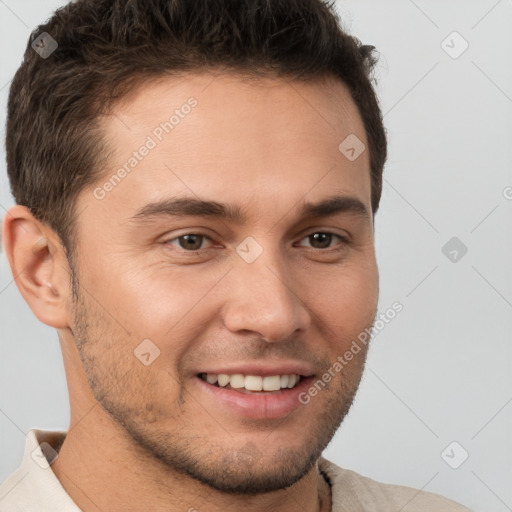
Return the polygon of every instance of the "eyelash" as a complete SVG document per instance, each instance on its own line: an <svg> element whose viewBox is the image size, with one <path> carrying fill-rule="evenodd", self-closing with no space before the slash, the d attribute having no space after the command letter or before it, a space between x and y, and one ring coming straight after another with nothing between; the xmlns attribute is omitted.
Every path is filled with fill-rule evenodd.
<svg viewBox="0 0 512 512"><path fill-rule="evenodd" d="M313 231L301 238L301 241L310 237L316 234L324 234L329 235L333 237L337 237L341 242L341 247L333 248L323 248L319 249L311 248L311 249L322 252L335 251L339 251L343 249L343 246L349 244L350 242L348 238L333 232L325 231ZM196 232L192 232L188 233L185 233L164 242L164 244L169 245L173 245L171 242L179 240L179 239L188 235L193 235L207 239L211 240L211 238L207 235ZM199 255L205 250L212 249L210 248L194 250L187 250L180 247L178 250L185 254L190 255Z"/></svg>

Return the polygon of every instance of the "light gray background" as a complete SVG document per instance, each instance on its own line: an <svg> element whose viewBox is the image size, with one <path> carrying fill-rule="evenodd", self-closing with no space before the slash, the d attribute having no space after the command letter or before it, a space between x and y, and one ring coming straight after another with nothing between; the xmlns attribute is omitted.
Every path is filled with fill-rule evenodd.
<svg viewBox="0 0 512 512"><path fill-rule="evenodd" d="M512 288L511 284L512 208L512 182L512 35L512 1L344 0L337 5L346 27L365 43L375 45L381 53L378 88L389 136L390 148L381 207L376 220L376 242L381 282L379 310L384 312L397 300L405 309L375 337L356 404L324 455L338 464L378 480L407 485L440 493L480 511L497 512L512 510L512 402ZM18 466L25 446L25 434L30 428L67 429L69 409L64 371L56 332L37 321L17 290L5 257L0 256L0 481ZM4 140L5 109L9 84L19 64L31 29L48 17L63 1L0 0L0 87L1 135ZM467 246L469 252L454 262L444 255L441 248L454 236ZM0 213L13 204L8 185L2 147ZM453 441L459 443L447 459L454 465L466 450L470 457L457 469L450 468L440 454ZM463 48L464 40L470 45L463 54L454 59Z"/></svg>

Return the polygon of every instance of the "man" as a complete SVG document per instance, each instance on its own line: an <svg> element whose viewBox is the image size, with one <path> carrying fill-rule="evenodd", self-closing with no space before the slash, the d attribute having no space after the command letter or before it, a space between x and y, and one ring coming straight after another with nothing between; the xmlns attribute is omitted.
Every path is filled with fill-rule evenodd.
<svg viewBox="0 0 512 512"><path fill-rule="evenodd" d="M12 191L17 203L4 218L4 245L18 287L37 318L58 330L69 388L72 421L67 432L30 431L23 463L0 488L0 511L236 511L461 511L469 509L438 496L404 487L378 483L328 462L321 455L350 408L361 377L368 347L362 336L374 323L378 299L378 278L372 226L379 202L387 143L380 110L369 78L374 64L370 48L341 31L332 8L316 0L299 1L79 0L64 7L32 34L25 58L12 83L8 106L7 159ZM351 359L341 364L338 358L357 343Z"/></svg>

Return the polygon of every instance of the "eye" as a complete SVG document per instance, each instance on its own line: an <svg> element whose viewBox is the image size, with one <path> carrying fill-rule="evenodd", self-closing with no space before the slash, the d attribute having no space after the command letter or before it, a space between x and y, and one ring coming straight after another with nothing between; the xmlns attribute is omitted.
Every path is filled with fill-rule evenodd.
<svg viewBox="0 0 512 512"><path fill-rule="evenodd" d="M340 235L328 232L316 232L308 235L301 240L309 240L312 248L317 249L326 249L333 248L330 243L335 239L339 239L342 243L348 243L348 239Z"/></svg>
<svg viewBox="0 0 512 512"><path fill-rule="evenodd" d="M204 240L211 240L206 235L190 233L188 233L169 240L165 243L176 246L176 242L180 248L189 251L197 251L206 247L202 247Z"/></svg>

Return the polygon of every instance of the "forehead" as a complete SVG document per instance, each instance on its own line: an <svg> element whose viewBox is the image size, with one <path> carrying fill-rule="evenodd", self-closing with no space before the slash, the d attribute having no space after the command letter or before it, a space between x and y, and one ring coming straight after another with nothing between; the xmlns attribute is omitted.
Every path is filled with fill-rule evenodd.
<svg viewBox="0 0 512 512"><path fill-rule="evenodd" d="M347 134L347 130L355 131L364 138L364 128L357 108L346 85L338 79L330 76L306 81L300 81L282 78L249 77L232 72L223 74L193 73L162 77L143 82L114 106L113 114L105 118L103 125L108 138L121 147L133 136L146 135L167 122L172 125L173 135L188 137L192 131L201 136L202 140L209 143L216 141L225 149L231 149L230 141L243 142L247 145L254 144L265 139L277 145L300 138L299 142L304 143L304 136L316 142L324 138L327 131L337 138ZM173 131L180 124L180 130ZM186 105L195 104L191 109ZM197 136L195 143L201 142Z"/></svg>
<svg viewBox="0 0 512 512"><path fill-rule="evenodd" d="M127 215L147 202L178 195L185 195L211 199L216 197L227 203L251 203L269 212L287 197L292 202L308 194L310 201L321 199L328 191L354 195L369 206L370 190L369 151L363 151L357 159L349 159L343 151L346 139L359 145L356 150L367 147L366 135L360 115L347 87L334 77L311 81L291 81L284 78L249 78L234 74L195 73L172 77L168 76L144 83L116 105L112 114L102 120L105 138L110 149L110 161L101 179L94 186L108 185L102 207L125 208Z"/></svg>

